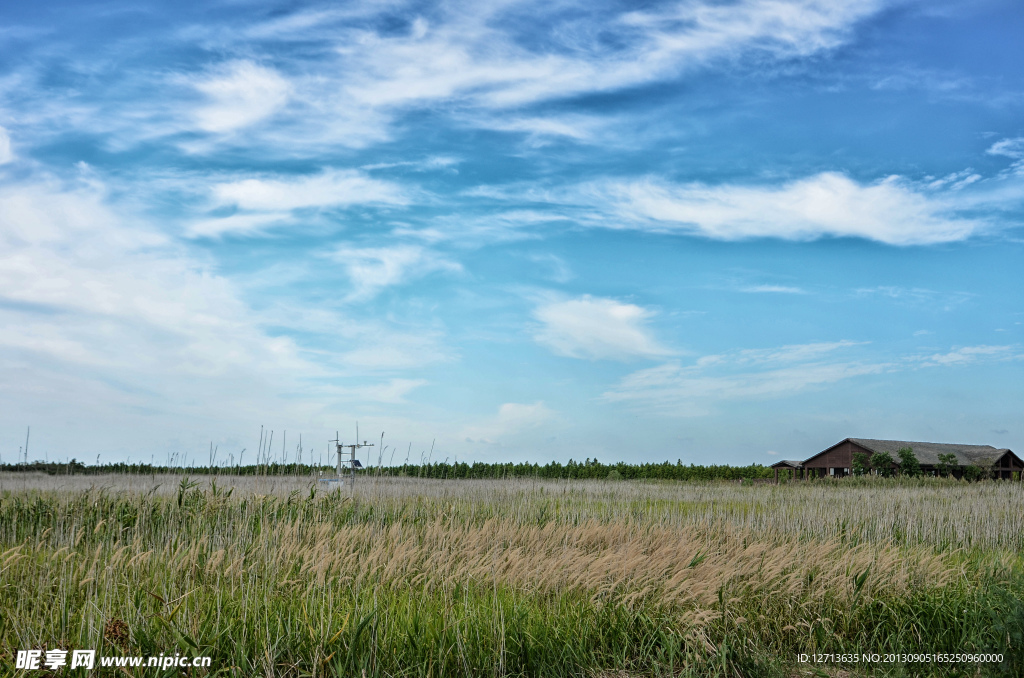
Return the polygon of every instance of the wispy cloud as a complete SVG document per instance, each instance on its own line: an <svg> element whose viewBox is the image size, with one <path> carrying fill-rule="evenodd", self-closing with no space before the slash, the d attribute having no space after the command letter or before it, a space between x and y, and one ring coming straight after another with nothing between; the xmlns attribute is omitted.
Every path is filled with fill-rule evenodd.
<svg viewBox="0 0 1024 678"><path fill-rule="evenodd" d="M886 298L905 304L920 305L926 305L948 311L972 300L976 295L970 292L962 291L945 292L924 288L909 288L900 286L887 285L868 288L859 288L853 291L857 297L869 297L874 296Z"/></svg>
<svg viewBox="0 0 1024 678"><path fill-rule="evenodd" d="M11 140L8 131L4 128L0 126L0 165L9 163L13 161L15 157L11 144Z"/></svg>
<svg viewBox="0 0 1024 678"><path fill-rule="evenodd" d="M956 204L928 194L896 177L865 185L842 174L827 172L781 185L767 186L688 184L676 185L656 180L610 183L590 189L594 196L611 196L610 206L625 220L624 226L690 234L723 240L736 240L762 237L807 240L823 237L860 237L895 245L929 244L961 240L982 231L986 225L981 220L957 213Z"/></svg>
<svg viewBox="0 0 1024 678"><path fill-rule="evenodd" d="M714 183L700 182L679 183L654 175L636 179L610 178L569 185L537 182L477 186L465 191L463 195L509 205L532 203L534 213L546 214L548 220L561 219L577 227L640 231L701 237L725 242L767 238L802 241L844 237L862 238L896 246L933 245L1002 233L1017 224L1013 216L1024 204L1024 174L1002 172L985 177L969 169L938 177L929 176L916 180L894 174L874 181L858 181L841 172L823 172L794 180Z"/></svg>
<svg viewBox="0 0 1024 678"><path fill-rule="evenodd" d="M525 112L530 105L595 93L610 92L675 78L713 64L731 64L750 56L757 63L804 58L845 45L858 24L882 11L890 3L882 0L742 0L730 4L695 0L639 9L567 3L545 6L532 2L488 2L426 7L413 3L355 3L342 10L299 10L286 14L220 23L214 20L169 30L162 43L190 50L197 44L220 60L168 74L166 67L152 68L147 59L130 60L146 52L144 42L119 43L118 59L89 66L107 88L134 92L132 106L109 105L86 93L75 92L74 104L50 108L50 93L33 98L33 105L49 106L43 117L103 135L120 148L162 137L175 138L178 147L196 155L222 151L227 143L249 145L258 138L263 155L315 154L327 146L363 147L392 137L394 123L407 111L445 105L461 124L519 132L538 142L555 137L590 142L595 126L580 115ZM25 72L28 81L45 74ZM400 15L406 26L394 25Z"/></svg>
<svg viewBox="0 0 1024 678"><path fill-rule="evenodd" d="M351 411L371 403L406 407L409 395L428 382L409 371L453 357L438 329L363 317L357 321L292 298L279 307L256 311L246 303L245 281L227 279L136 214L126 214L112 205L105 186L87 174L73 182L42 178L0 186L0 321L6 329L0 337L0 399L5 411L30 406L62 421L116 421L132 430L117 432L119 446L146 430L167 436L184 421L188 440L211 421L213 430L242 431L270 414L284 420L308 422L321 418L325 412ZM331 337L327 342L311 341L310 333ZM264 305L277 297L262 294Z"/></svg>
<svg viewBox="0 0 1024 678"><path fill-rule="evenodd" d="M270 212L268 213L239 213L224 217L201 219L188 224L186 231L187 237L200 238L204 237L217 238L230 234L235 235L249 235L267 230L275 226L282 225L290 221L290 213L284 212Z"/></svg>
<svg viewBox="0 0 1024 678"><path fill-rule="evenodd" d="M628 402L666 414L681 416L699 416L708 414L725 401L784 397L815 387L859 376L883 373L894 369L895 364L864 362L832 358L834 354L855 345L851 341L787 346L776 349L756 349L703 357L690 366L676 361L632 373L602 396L606 402Z"/></svg>
<svg viewBox="0 0 1024 678"><path fill-rule="evenodd" d="M619 385L603 394L603 399L608 402L628 402L666 414L682 416L699 416L708 414L724 402L735 400L752 400L790 396L811 388L855 377L882 373L892 369L892 365L886 363L823 362L788 366L729 375L709 375L677 363L672 363L634 373L622 380Z"/></svg>
<svg viewBox="0 0 1024 678"><path fill-rule="evenodd" d="M532 316L543 325L534 335L535 340L561 356L597 360L628 360L638 358L655 358L670 355L674 352L663 346L655 339L646 325L655 314L650 310L633 304L585 295L574 299L547 301L536 308Z"/></svg>
<svg viewBox="0 0 1024 678"><path fill-rule="evenodd" d="M573 279L574 275L568 263L560 256L550 253L536 253L527 256L529 260L547 269L547 277L554 282L563 283Z"/></svg>
<svg viewBox="0 0 1024 678"><path fill-rule="evenodd" d="M122 382L145 391L181 388L188 379L262 380L264 376L287 375L286 381L316 372L289 338L266 335L229 280L213 274L163 235L138 220L126 218L107 206L104 187L92 180L69 185L49 178L0 187L0 238L6 253L0 262L0 298L7 303L1 311L7 330L0 339L0 349L34 356L32 363L88 378Z"/></svg>
<svg viewBox="0 0 1024 678"><path fill-rule="evenodd" d="M907 360L925 366L943 366L972 364L986 359L1009 360L1019 360L1024 359L1024 353L1012 346L1005 346L979 345L961 347L948 352L917 356L912 356Z"/></svg>
<svg viewBox="0 0 1024 678"><path fill-rule="evenodd" d="M337 248L330 257L344 266L354 288L347 297L351 301L361 301L371 298L387 287L402 284L410 280L420 278L435 272L459 273L463 270L461 265L437 252L417 245L397 245L392 247L360 248L345 246Z"/></svg>
<svg viewBox="0 0 1024 678"><path fill-rule="evenodd" d="M419 379L392 378L386 381L374 383L359 387L341 387L337 386L327 390L324 394L336 399L360 403L367 401L394 405L407 403L406 396L415 390L424 386L429 382Z"/></svg>
<svg viewBox="0 0 1024 678"><path fill-rule="evenodd" d="M203 131L219 133L229 132L252 125L278 112L287 104L291 89L289 82L273 69L247 61L233 61L219 67L212 73L195 81L194 87L206 97L207 102L194 111L196 125Z"/></svg>
<svg viewBox="0 0 1024 678"><path fill-rule="evenodd" d="M473 443L500 444L502 439L537 428L551 421L556 417L558 413L548 408L543 402L539 401L531 404L519 403L504 403L499 407L497 415L475 424L465 427L460 435L468 442Z"/></svg>
<svg viewBox="0 0 1024 678"><path fill-rule="evenodd" d="M401 188L390 182L374 179L354 170L339 170L331 169L316 175L287 178L252 178L218 184L212 188L216 204L234 206L241 209L265 211L290 210L299 208L340 206L371 203L407 204L408 198Z"/></svg>
<svg viewBox="0 0 1024 678"><path fill-rule="evenodd" d="M288 177L253 177L214 184L210 190L213 209L220 211L227 209L236 211L222 216L210 216L193 221L188 226L186 234L193 237L216 237L228 234L251 234L289 221L294 210L329 208L342 208L357 205L405 206L410 200L408 190L393 182L373 178L357 170L327 169L317 174Z"/></svg>
<svg viewBox="0 0 1024 678"><path fill-rule="evenodd" d="M1011 138L1003 139L995 143L986 151L988 154L1009 157L1015 159L1024 159L1024 137Z"/></svg>
<svg viewBox="0 0 1024 678"><path fill-rule="evenodd" d="M752 52L777 58L805 56L842 45L854 25L885 7L883 2L847 2L747 0L727 5L704 2L677 3L651 10L633 11L604 19L601 33L580 29L556 7L549 15L534 4L477 5L433 19L417 18L406 35L383 35L364 31L339 50L351 76L345 87L357 100L376 106L406 105L418 101L458 98L483 107L508 107L588 92L615 90L677 75L681 69L697 67L715 59ZM534 40L496 28L512 18L544 27Z"/></svg>
<svg viewBox="0 0 1024 678"><path fill-rule="evenodd" d="M354 348L343 352L338 358L343 365L375 371L390 371L420 368L430 364L450 361L455 357L452 350L443 343L442 333L432 328L419 328L414 332L409 330L399 331L382 323L367 323L364 328L354 333L353 339L359 344Z"/></svg>
<svg viewBox="0 0 1024 678"><path fill-rule="evenodd" d="M763 284L741 287L738 291L749 293L767 293L790 294L807 294L806 290L799 287L780 285Z"/></svg>
<svg viewBox="0 0 1024 678"><path fill-rule="evenodd" d="M540 238L554 226L568 221L566 217L558 212L524 209L501 210L482 214L468 214L460 213L445 215L432 219L424 225L402 225L394 228L394 235L430 243L451 241L463 247L476 247L498 243Z"/></svg>
<svg viewBox="0 0 1024 678"><path fill-rule="evenodd" d="M442 170L451 171L457 171L454 169L462 160L459 158L450 156L438 155L429 157L419 160L408 160L389 162L381 162L361 166L360 169L367 171L384 169L403 168L421 172Z"/></svg>
<svg viewBox="0 0 1024 678"><path fill-rule="evenodd" d="M946 353L923 355L909 355L889 360L847 358L850 350L865 344L851 341L840 341L786 346L772 349L750 349L703 357L688 365L675 361L635 372L622 379L618 385L603 394L603 401L631 403L649 410L672 416L704 416L732 401L742 401L784 398L850 379L917 369L971 364L985 360L1021 360L1024 356L1011 346L980 346L962 347Z"/></svg>
<svg viewBox="0 0 1024 678"><path fill-rule="evenodd" d="M600 134L616 122L607 118L590 115L570 114L539 116L516 116L479 114L466 119L473 125L499 131L524 133L530 145L541 146L557 138L569 139L580 142L595 142L604 135Z"/></svg>
<svg viewBox="0 0 1024 678"><path fill-rule="evenodd" d="M1011 138L1003 139L993 144L986 152L991 155L1002 156L1010 158L1014 161L1009 171L1024 175L1024 137Z"/></svg>

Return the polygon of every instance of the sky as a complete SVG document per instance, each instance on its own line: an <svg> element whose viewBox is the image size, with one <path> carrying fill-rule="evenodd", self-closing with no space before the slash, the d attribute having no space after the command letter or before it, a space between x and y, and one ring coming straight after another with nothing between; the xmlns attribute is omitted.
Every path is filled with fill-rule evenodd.
<svg viewBox="0 0 1024 678"><path fill-rule="evenodd" d="M745 464L804 458L847 437L974 443L1024 450L1024 5L1014 0L644 0L253 2L45 1L0 7L0 462L16 461L31 425L28 459L215 464L254 463L263 427L275 459L325 461L330 438L376 442L363 463L581 460Z"/></svg>

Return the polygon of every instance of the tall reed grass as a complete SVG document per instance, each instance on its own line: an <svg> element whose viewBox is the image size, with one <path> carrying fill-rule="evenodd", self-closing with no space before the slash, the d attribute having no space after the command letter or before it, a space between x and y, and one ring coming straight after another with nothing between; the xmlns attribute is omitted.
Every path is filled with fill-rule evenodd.
<svg viewBox="0 0 1024 678"><path fill-rule="evenodd" d="M0 479L0 661L9 667L14 649L35 647L90 648L124 654L194 653L214 656L213 676L564 676L617 670L633 675L791 676L800 652L1004 652L1004 664L945 668L932 665L849 667L861 674L968 675L1021 671L1024 613L1020 550L1024 495L1015 483L903 482L764 485L527 481L436 481L384 478L329 494L303 480L242 478L196 485L174 476L89 478L88 486L75 479Z"/></svg>

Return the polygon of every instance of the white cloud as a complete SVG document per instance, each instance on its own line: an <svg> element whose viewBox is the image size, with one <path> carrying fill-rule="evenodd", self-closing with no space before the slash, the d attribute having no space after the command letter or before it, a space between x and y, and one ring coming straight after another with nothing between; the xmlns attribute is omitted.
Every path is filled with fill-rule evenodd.
<svg viewBox="0 0 1024 678"><path fill-rule="evenodd" d="M981 345L963 347L944 353L938 353L925 356L916 356L909 359L913 362L917 362L924 366L941 366L971 364L985 358L1006 359L1022 359L1023 355L1015 355L1013 347L1009 346L1001 346Z"/></svg>
<svg viewBox="0 0 1024 678"><path fill-rule="evenodd" d="M235 450L255 447L257 441L240 439L265 423L288 422L288 428L324 434L342 421L375 411L369 404L381 404L374 419L392 433L393 414L425 380L401 372L379 380L373 375L383 370L401 370L452 357L441 344L441 331L370 319L360 323L321 307L307 307L293 298L275 303L273 294L260 296L270 307L257 312L243 301L245 283L213 273L207 264L139 218L113 206L102 184L39 179L0 186L0 337L0 422L7 427L26 420L56 441L66 450L74 438L89 448L98 445L118 459L153 449L180 451L188 445L205 449L210 437L227 436ZM423 431L424 422L406 423L399 429Z"/></svg>
<svg viewBox="0 0 1024 678"><path fill-rule="evenodd" d="M943 177L930 181L927 185L928 188L933 190L940 189L951 191L957 191L970 185L982 180L982 176L969 169L951 173Z"/></svg>
<svg viewBox="0 0 1024 678"><path fill-rule="evenodd" d="M9 133L5 128L0 127L0 165L12 162L15 158L12 148Z"/></svg>
<svg viewBox="0 0 1024 678"><path fill-rule="evenodd" d="M358 338L359 346L340 355L340 359L345 365L372 370L391 370L422 367L428 364L447 361L453 358L450 351L443 345L441 334L437 331L425 328L414 333L396 331L393 327L375 326L359 333Z"/></svg>
<svg viewBox="0 0 1024 678"><path fill-rule="evenodd" d="M445 272L456 273L462 271L462 265L432 250L417 245L399 245L391 247L369 248L340 247L333 252L331 256L345 267L354 288L347 298L351 300L364 300L374 296L386 287L402 284L409 280L423 277L434 272Z"/></svg>
<svg viewBox="0 0 1024 678"><path fill-rule="evenodd" d="M614 183L588 189L591 195L603 200L610 196L612 208L633 227L691 234L723 240L769 237L804 240L826 237L861 237L895 245L929 244L962 240L984 229L984 222L957 214L956 203L916 189L903 180L892 178L870 184L861 184L839 173L826 172L779 186L757 186L689 184L672 185L657 181Z"/></svg>
<svg viewBox="0 0 1024 678"><path fill-rule="evenodd" d="M430 156L420 160L413 160L375 163L361 166L360 169L369 171L373 170L397 168L407 168L413 171L423 172L432 171L445 171L457 173L455 166L464 161L460 158L449 156L437 155L439 156Z"/></svg>
<svg viewBox="0 0 1024 678"><path fill-rule="evenodd" d="M728 362L737 365L776 365L789 363L806 362L832 353L838 350L849 348L863 344L859 342L844 340L836 342L824 342L789 345L771 349L743 349L730 354L727 358ZM717 364L722 362L727 356L706 356L698 360L698 365Z"/></svg>
<svg viewBox="0 0 1024 678"><path fill-rule="evenodd" d="M250 178L214 184L210 191L214 208L233 208L240 211L221 217L208 217L191 222L185 229L188 237L218 237L228 234L250 234L293 221L295 217L293 210L320 208L342 208L354 205L406 205L409 201L407 191L395 183L370 177L360 171L329 169L318 174L286 178L268 177Z"/></svg>
<svg viewBox="0 0 1024 678"><path fill-rule="evenodd" d="M353 377L372 376L382 372L398 372L456 359L457 355L445 342L444 327L436 320L427 324L412 323L408 319L391 317L380 319L362 312L357 315L342 313L328 305L320 303L309 305L298 302L293 295L276 296L280 286L290 287L304 284L310 274L318 275L319 263L310 270L298 270L294 263L284 263L256 271L252 276L238 276L234 278L249 294L261 300L260 323L305 334L314 339L309 343L325 347L309 350L318 354L336 370Z"/></svg>
<svg viewBox="0 0 1024 678"><path fill-rule="evenodd" d="M613 90L674 76L682 69L701 65L712 59L735 56L751 51L783 58L806 56L842 45L855 23L879 11L885 3L868 0L835 3L822 0L748 0L736 3L687 2L652 11L634 11L603 22L603 32L576 25L562 26L564 18L537 16L538 6L479 4L450 13L431 25L420 19L418 29L406 35L388 37L365 31L338 49L352 76L345 89L357 100L376 106L408 104L415 101L462 98L484 107L508 107L588 92ZM500 30L502 14L528 13L555 36L558 49L532 50L518 43L509 32Z"/></svg>
<svg viewBox="0 0 1024 678"><path fill-rule="evenodd" d="M96 184L68 186L49 179L0 187L0 299L6 302L0 310L4 331L0 336L0 357L17 356L52 384L77 381L85 391L93 383L97 394L109 393L120 402L151 406L165 397L186 409L197 399L183 396L196 389L210 391L200 399L224 397L227 402L241 396L231 390L277 378L282 385L319 371L303 359L291 339L266 335L229 280L213 274L183 250L138 220L126 219L106 206L103 188Z"/></svg>
<svg viewBox="0 0 1024 678"><path fill-rule="evenodd" d="M647 410L673 416L703 416L711 413L719 405L730 401L761 400L787 397L853 378L891 373L905 370L970 364L984 360L1019 360L1024 359L1012 346L980 346L964 347L945 353L905 356L891 361L863 360L842 357L848 350L864 344L850 341L840 341L786 346L769 349L747 349L724 354L704 356L688 366L675 361L629 374L602 396L604 401L631 403Z"/></svg>
<svg viewBox="0 0 1024 678"><path fill-rule="evenodd" d="M1019 160L1024 158L1024 137L1019 137L1015 138L1009 138L1001 140L995 143L986 151L988 154L1004 156Z"/></svg>
<svg viewBox="0 0 1024 678"><path fill-rule="evenodd" d="M505 403L500 406L497 415L477 424L468 426L463 429L461 436L469 442L476 442L494 444L500 443L501 439L535 429L551 421L556 417L558 413L548 408L543 402L539 401L531 404L515 403Z"/></svg>
<svg viewBox="0 0 1024 678"><path fill-rule="evenodd" d="M806 294L807 292L800 287L764 284L744 287L739 290L748 293L770 293L793 294Z"/></svg>
<svg viewBox="0 0 1024 678"><path fill-rule="evenodd" d="M473 126L521 131L535 142L557 137L588 142L620 136L621 125L590 126L583 118L553 114L526 114L522 108L538 102L622 89L675 78L715 64L732 68L751 55L754 69L775 61L804 58L845 44L858 24L892 4L887 0L743 0L725 4L709 0L692 0L637 12L562 3L543 5L527 1L436 4L427 9L406 4L360 2L340 11L298 11L269 18L257 15L250 21L207 22L170 30L169 39L230 59L200 70L169 76L143 58L150 46L144 42L118 60L86 64L106 86L57 98L49 87L39 87L28 99L32 117L48 127L72 128L105 137L106 144L121 151L138 143L173 137L177 147L193 154L213 154L231 145L258 149L263 157L308 157L339 146L362 148L391 138L394 123L412 108L429 109ZM100 90L132 91L132 106L125 106L121 97L105 101ZM395 30L395 16L412 18L409 30ZM27 67L18 75L37 80L40 72Z"/></svg>
<svg viewBox="0 0 1024 678"><path fill-rule="evenodd" d="M292 88L288 81L275 70L247 61L233 61L222 66L214 73L194 83L195 88L207 97L207 104L194 111L196 124L201 130L217 133L229 132L252 125L278 112L287 104Z"/></svg>
<svg viewBox="0 0 1024 678"><path fill-rule="evenodd" d="M923 304L935 309L949 311L972 300L976 295L965 291L941 292L925 288L908 288L896 286L878 286L873 288L859 288L853 291L856 296L868 296L877 295L908 304Z"/></svg>
<svg viewBox="0 0 1024 678"><path fill-rule="evenodd" d="M681 416L699 416L707 414L719 403L732 400L753 400L788 396L816 387L859 376L883 373L896 369L894 364L827 359L833 352L856 345L851 341L786 346L776 349L743 350L728 354L705 356L688 367L676 361L630 374L615 387L602 395L606 402L628 402L659 412Z"/></svg>
<svg viewBox="0 0 1024 678"><path fill-rule="evenodd" d="M379 31L373 18L396 10L393 6L364 3L345 11L302 11L240 27L194 27L187 39L202 39L212 49L250 54L254 38L267 45L311 43L320 62L312 66L301 57L295 58L287 79L274 69L246 60L231 61L193 83L210 101L192 114L199 129L219 133L237 131L286 110L290 117L262 139L276 150L288 152L330 143L359 147L388 138L387 128L402 111L443 102L453 104L456 116L474 126L524 132L537 143L554 136L590 142L595 128L584 119L561 116L493 115L542 101L615 90L668 79L715 62L732 63L751 53L758 60L803 58L844 44L858 23L880 11L889 3L882 0L743 0L728 4L696 0L650 10L630 11L609 16L581 5L566 13L564 4L548 7L529 2L471 3L433 7L429 17L414 17L409 31ZM514 28L531 22L544 46L522 39ZM183 146L199 154L217 148L205 142L182 141ZM287 59L287 50L280 50L278 58ZM402 8L411 17L418 9Z"/></svg>
<svg viewBox="0 0 1024 678"><path fill-rule="evenodd" d="M268 212L266 213L237 213L226 217L202 219L188 224L185 234L189 237L210 237L215 238L230 234L238 234L242 235L257 233L290 220L290 212Z"/></svg>
<svg viewBox="0 0 1024 678"><path fill-rule="evenodd" d="M341 206L372 203L405 204L409 201L400 187L393 183L371 178L358 171L331 169L316 175L284 179L276 178L253 178L217 184L212 189L215 201L218 205L232 205L245 210L267 211L290 210L300 208Z"/></svg>
<svg viewBox="0 0 1024 678"><path fill-rule="evenodd" d="M636 305L585 295L575 299L544 302L534 310L533 317L544 325L533 335L537 341L559 355L576 358L618 360L663 357L673 353L664 347L651 335L646 325L654 312Z"/></svg>
<svg viewBox="0 0 1024 678"><path fill-rule="evenodd" d="M476 125L499 131L526 133L535 145L543 145L550 139L556 137L567 138L582 142L594 141L600 131L614 125L614 121L589 115L569 114L555 115L541 117L522 117L502 115L489 117L474 117L472 120Z"/></svg>
<svg viewBox="0 0 1024 678"><path fill-rule="evenodd" d="M389 404L402 404L406 402L406 397L410 392L427 384L426 380L418 379L393 378L387 381L354 388L337 387L328 393L336 398L358 402L366 401Z"/></svg>
<svg viewBox="0 0 1024 678"><path fill-rule="evenodd" d="M561 257L552 253L536 253L527 256L527 259L538 264L547 270L546 277L552 281L558 283L564 283L574 278L574 274L568 263Z"/></svg>

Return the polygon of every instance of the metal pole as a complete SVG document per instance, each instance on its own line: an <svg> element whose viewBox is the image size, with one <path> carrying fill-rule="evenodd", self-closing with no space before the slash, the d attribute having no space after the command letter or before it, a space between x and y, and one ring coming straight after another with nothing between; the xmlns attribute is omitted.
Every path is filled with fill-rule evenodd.
<svg viewBox="0 0 1024 678"><path fill-rule="evenodd" d="M336 467L336 473L339 480L341 480L342 470L342 446L340 443L336 443L337 462Z"/></svg>

